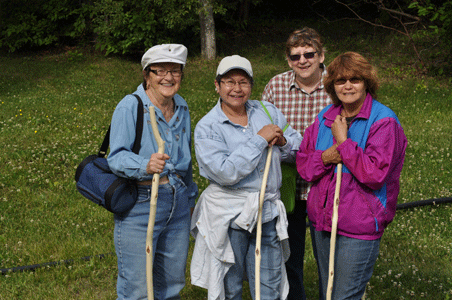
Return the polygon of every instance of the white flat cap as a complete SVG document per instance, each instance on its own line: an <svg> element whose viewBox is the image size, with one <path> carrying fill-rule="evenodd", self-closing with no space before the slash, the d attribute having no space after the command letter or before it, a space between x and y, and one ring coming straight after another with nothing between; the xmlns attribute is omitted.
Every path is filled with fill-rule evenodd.
<svg viewBox="0 0 452 300"><path fill-rule="evenodd" d="M144 69L151 64L155 63L159 63L170 62L185 65L188 51L184 45L178 44L163 44L154 46L148 50L142 57L141 64Z"/></svg>
<svg viewBox="0 0 452 300"><path fill-rule="evenodd" d="M230 71L231 70L236 69L240 69L244 71L252 78L253 78L253 73L251 64L249 60L245 58L238 55L231 55L233 56L228 56L222 59L217 69L216 75L223 75Z"/></svg>

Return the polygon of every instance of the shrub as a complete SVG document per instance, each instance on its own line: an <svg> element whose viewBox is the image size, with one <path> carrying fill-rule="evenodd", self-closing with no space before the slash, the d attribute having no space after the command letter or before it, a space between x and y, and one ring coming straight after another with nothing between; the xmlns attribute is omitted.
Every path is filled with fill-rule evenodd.
<svg viewBox="0 0 452 300"><path fill-rule="evenodd" d="M452 35L452 0L443 1L436 3L435 1L425 0L426 1L412 2L409 6L410 9L416 9L419 16L429 22L428 26L418 32L419 36L430 38L434 38L439 46L439 48L446 51L450 54L452 54L452 41L450 38ZM441 75L447 73L447 70L452 70L452 63L448 60L444 60L441 65L433 66L435 68L435 72ZM438 56L444 57L446 56L450 57L450 55L443 55L442 50Z"/></svg>
<svg viewBox="0 0 452 300"><path fill-rule="evenodd" d="M87 12L86 7L80 1L68 0L12 0L8 1L2 1L2 9L0 12L0 47L5 47L11 52L28 47L36 47L52 45L57 45L63 41L67 42L72 40L79 39L84 35L86 27L85 17Z"/></svg>
<svg viewBox="0 0 452 300"><path fill-rule="evenodd" d="M93 23L96 36L96 48L106 52L106 54L113 53L132 53L136 51L143 51L144 48L148 48L154 44L172 42L176 39L181 39L185 31L189 30L193 25L197 25L197 19L195 13L196 5L194 1L184 1L170 0L166 1L160 0L150 0L138 1L136 0L126 1L100 0L93 5L93 10L91 16Z"/></svg>

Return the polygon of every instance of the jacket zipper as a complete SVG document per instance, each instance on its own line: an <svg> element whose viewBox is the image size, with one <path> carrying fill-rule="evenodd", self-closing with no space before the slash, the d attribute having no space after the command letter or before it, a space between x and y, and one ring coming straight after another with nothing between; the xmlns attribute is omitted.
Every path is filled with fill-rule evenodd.
<svg viewBox="0 0 452 300"><path fill-rule="evenodd" d="M325 196L325 198L323 208L326 208L326 206L328 198L328 188L326 193ZM330 185L333 180L334 178L334 171L333 171L331 176L330 183Z"/></svg>

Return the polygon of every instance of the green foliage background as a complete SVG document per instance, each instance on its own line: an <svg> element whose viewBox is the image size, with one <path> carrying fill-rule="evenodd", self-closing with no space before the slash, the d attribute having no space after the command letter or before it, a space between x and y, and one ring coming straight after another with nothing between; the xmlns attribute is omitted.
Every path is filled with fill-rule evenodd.
<svg viewBox="0 0 452 300"><path fill-rule="evenodd" d="M107 54L112 53L132 53L157 44L177 41L188 46L194 46L188 37L192 37L196 31L198 19L197 14L197 1L191 0L186 1L168 0L139 0L123 1L101 0L94 3L91 15L93 23L93 30L96 36L96 46Z"/></svg>
<svg viewBox="0 0 452 300"><path fill-rule="evenodd" d="M115 107L123 96L134 91L142 79L139 58L127 59L123 57L93 53L81 46L50 51L17 52L0 55L0 166L0 269L73 259L58 266L39 268L32 272L16 272L0 276L0 299L114 299L117 270L114 252L112 215L83 198L75 189L74 175L77 165L89 154L96 153L106 131ZM247 30L222 30L219 46L223 55L239 54L248 58L253 66L255 81L251 98L259 100L265 85L272 76L288 69L283 52L285 39L292 30L304 26L316 28L323 35L327 49L326 64L343 51L358 51L377 66L382 84L378 99L396 112L408 138L408 146L401 180L400 203L433 198L452 197L452 135L452 102L451 75L435 76L419 73L407 38L355 22L326 23L303 19L291 21L262 21L249 25ZM367 290L367 299L389 300L400 299L452 299L452 205L423 207L399 212L383 236L380 254ZM193 127L218 101L213 82L219 59L205 62L190 50L180 94L189 104ZM316 266L307 230L305 276L308 299L318 299ZM186 286L182 292L182 299L206 299L206 291L191 285L188 265ZM200 177L194 160L194 179L203 191L208 182ZM108 254L102 259L95 256L87 262L78 258L98 254ZM251 299L246 289L244 299Z"/></svg>
<svg viewBox="0 0 452 300"><path fill-rule="evenodd" d="M153 45L170 42L182 43L200 53L199 18L200 0L35 0L0 0L0 49L11 52L38 49L51 46L78 46L93 47L106 54L136 54ZM413 37L413 42L421 47L426 56L435 58L436 62L429 62L429 66L433 66L434 71L441 74L452 70L449 61L447 70L437 64L442 55L435 49L440 48L452 54L452 0L439 1L433 0L414 1L402 0L384 1L385 7L420 17L421 21L415 26L409 26L408 22L396 23L397 18L390 17L387 11L378 9L378 1L343 2L362 16L377 23L403 31L405 27ZM270 24L275 20L288 20L300 18L315 18L328 22L357 17L337 1L321 0L312 3L308 1L295 2L286 0L286 4L276 0L263 1L259 0L210 0L213 4L218 40L228 40L232 30L249 30L255 22Z"/></svg>
<svg viewBox="0 0 452 300"><path fill-rule="evenodd" d="M6 48L11 52L28 47L39 47L53 45L57 45L62 42L69 39L74 40L83 40L88 29L86 22L88 16L88 7L79 4L79 1L69 0L0 0L0 47Z"/></svg>
<svg viewBox="0 0 452 300"><path fill-rule="evenodd" d="M12 52L25 49L38 48L44 46L79 45L93 46L105 53L133 53L155 44L178 40L182 43L188 41L197 29L197 0L180 1L176 0L135 0L125 1L105 0L89 1L67 0L1 0L0 23L0 47L5 48Z"/></svg>

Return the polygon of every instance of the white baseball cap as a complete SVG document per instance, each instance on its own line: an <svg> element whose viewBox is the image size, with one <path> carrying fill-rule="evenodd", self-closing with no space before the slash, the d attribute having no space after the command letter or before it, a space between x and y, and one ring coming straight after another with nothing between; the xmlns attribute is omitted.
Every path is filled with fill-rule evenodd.
<svg viewBox="0 0 452 300"><path fill-rule="evenodd" d="M252 79L253 77L253 73L251 64L249 60L245 58L238 55L231 55L233 56L228 56L222 59L217 69L216 76L221 75L221 76L234 69L239 69L245 71Z"/></svg>
<svg viewBox="0 0 452 300"><path fill-rule="evenodd" d="M184 45L178 44L163 44L154 46L147 51L142 57L141 64L144 69L151 64L156 63L170 62L185 65L188 51Z"/></svg>

